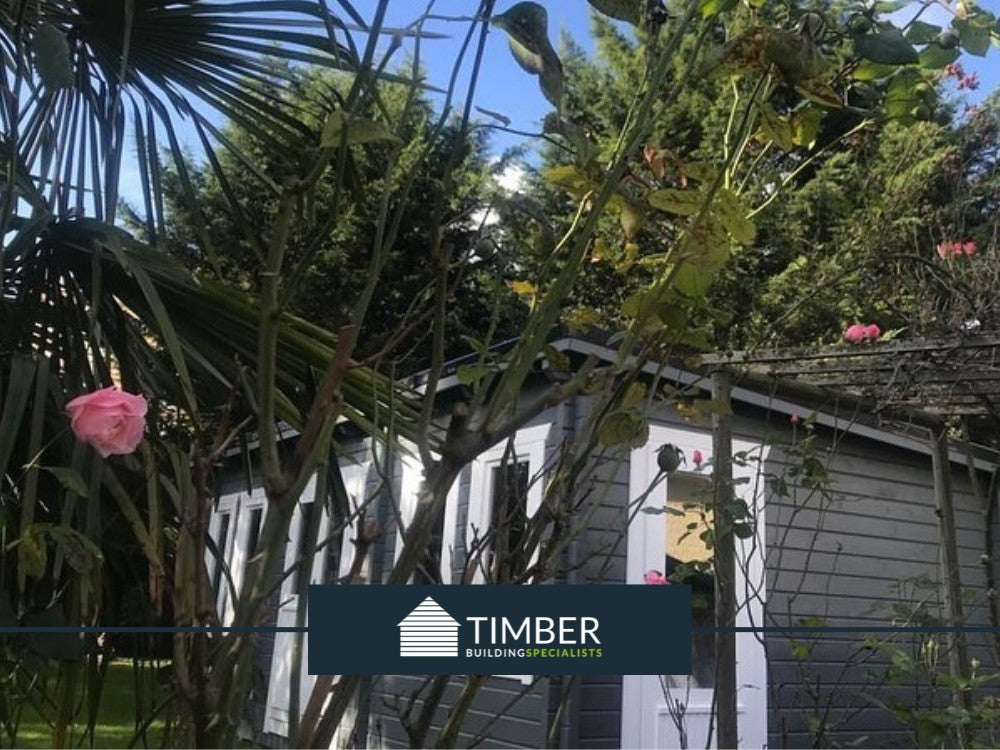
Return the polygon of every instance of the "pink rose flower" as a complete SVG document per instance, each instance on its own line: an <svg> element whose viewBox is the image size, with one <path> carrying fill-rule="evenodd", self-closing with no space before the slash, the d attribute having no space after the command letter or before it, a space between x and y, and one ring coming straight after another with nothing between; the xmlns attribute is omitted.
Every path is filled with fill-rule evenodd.
<svg viewBox="0 0 1000 750"><path fill-rule="evenodd" d="M66 406L66 410L71 419L72 429L77 439L94 447L103 458L110 456L131 454L142 440L145 428L145 418L148 406L145 397L118 391L113 386L74 398Z"/></svg>
<svg viewBox="0 0 1000 750"><path fill-rule="evenodd" d="M866 338L871 341L875 341L879 338L881 334L881 330L877 324L871 323L865 328Z"/></svg>
<svg viewBox="0 0 1000 750"><path fill-rule="evenodd" d="M701 451L697 449L693 451L692 458L693 462L696 467L700 466L704 460Z"/></svg>
<svg viewBox="0 0 1000 750"><path fill-rule="evenodd" d="M845 340L850 343L858 343L864 340L867 336L867 329L862 324L855 324L850 326L845 330L843 335Z"/></svg>
<svg viewBox="0 0 1000 750"><path fill-rule="evenodd" d="M794 425L800 423L801 419L800 415L795 414L791 414L789 418L789 422Z"/></svg>
<svg viewBox="0 0 1000 750"><path fill-rule="evenodd" d="M647 584L659 585L670 584L670 582L660 571L654 570L649 570L644 577L644 582Z"/></svg>
<svg viewBox="0 0 1000 750"><path fill-rule="evenodd" d="M937 246L937 253L942 258L952 258L964 255L972 255L976 253L978 248L974 241L958 242L944 241Z"/></svg>

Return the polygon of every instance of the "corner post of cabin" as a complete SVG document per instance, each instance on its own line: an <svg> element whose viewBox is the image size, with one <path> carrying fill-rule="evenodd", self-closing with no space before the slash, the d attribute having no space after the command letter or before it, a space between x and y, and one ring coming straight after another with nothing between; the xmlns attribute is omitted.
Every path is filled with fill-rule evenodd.
<svg viewBox="0 0 1000 750"><path fill-rule="evenodd" d="M961 594L960 566L958 554L946 425L942 424L931 427L932 465L936 511L941 545L941 586L947 619L947 626L959 629L965 624ZM949 672L953 678L965 678L968 674L968 661L967 646L964 633L960 631L947 632ZM969 692L955 689L954 703L969 708Z"/></svg>
<svg viewBox="0 0 1000 750"><path fill-rule="evenodd" d="M722 369L712 372L712 398L715 403L712 410L713 446L713 503L715 591L715 639L716 666L715 697L718 748L736 748L738 744L736 657L736 636L734 632L720 630L735 626L736 602L736 578L733 524L731 507L734 496L732 460L732 441L731 374Z"/></svg>

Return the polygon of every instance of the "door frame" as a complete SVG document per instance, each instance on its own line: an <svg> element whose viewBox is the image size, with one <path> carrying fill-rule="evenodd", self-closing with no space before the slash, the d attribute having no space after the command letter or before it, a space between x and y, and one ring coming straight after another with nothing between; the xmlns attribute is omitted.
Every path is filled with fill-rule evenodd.
<svg viewBox="0 0 1000 750"><path fill-rule="evenodd" d="M666 544L663 515L639 512L636 506L660 472L655 455L663 444L672 443L684 452L689 463L696 449L709 460L712 455L712 432L682 425L651 424L648 443L630 453L629 512L630 524L627 542L626 584L643 584L645 572L663 567ZM737 592L747 591L747 579L741 572L746 568L750 584L759 594L748 604L737 600L737 626L762 626L765 590L765 529L763 470L770 448L758 442L733 439L733 453L753 457L749 462L733 461L734 495L747 503L756 518L755 538L736 540ZM737 673L740 747L763 748L767 743L767 669L766 652L755 633L739 633L737 637ZM656 747L657 720L663 712L663 695L658 676L623 675L622 684L621 746L636 748ZM688 709L710 709L713 689L690 689ZM690 737L691 747L704 746L702 739ZM656 493L651 493L644 505L652 507Z"/></svg>

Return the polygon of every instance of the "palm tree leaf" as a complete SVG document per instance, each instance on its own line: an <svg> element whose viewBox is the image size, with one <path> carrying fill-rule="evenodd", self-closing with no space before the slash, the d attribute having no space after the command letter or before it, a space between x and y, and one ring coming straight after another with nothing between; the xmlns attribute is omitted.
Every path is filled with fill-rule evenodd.
<svg viewBox="0 0 1000 750"><path fill-rule="evenodd" d="M20 289L18 298L8 303L7 347L14 351L56 350L70 392L96 385L82 380L86 361L105 351L148 393L162 395L191 413L225 401L238 384L241 369L255 364L260 310L242 295L215 281L195 278L174 259L138 241L125 232L91 219L52 221L44 229L36 246L22 256L16 267L5 264L4 273ZM336 335L286 313L278 346L278 386L279 416L297 428L304 424L303 409L311 371L325 369L336 351ZM343 387L347 417L366 431L374 431L391 410L403 437L411 438L419 415L418 398L400 392L390 379L362 366L350 370ZM17 326L17 320L32 321L32 325Z"/></svg>

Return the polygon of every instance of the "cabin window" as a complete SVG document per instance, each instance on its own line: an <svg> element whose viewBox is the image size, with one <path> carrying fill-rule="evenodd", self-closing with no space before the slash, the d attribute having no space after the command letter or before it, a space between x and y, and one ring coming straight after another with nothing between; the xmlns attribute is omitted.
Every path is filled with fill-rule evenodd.
<svg viewBox="0 0 1000 750"><path fill-rule="evenodd" d="M516 554L524 541L528 517L528 492L530 484L530 463L526 460L512 460L493 467L491 471L491 519L490 528L493 532L492 546L487 556L489 563L487 568L493 581L512 581L519 573Z"/></svg>
<svg viewBox="0 0 1000 750"><path fill-rule="evenodd" d="M334 553L333 545L329 545L332 554L336 554L337 564L330 567L331 574L344 583L365 584L371 581L372 557L376 548L369 549L357 571L353 570L358 548L354 542L357 538L359 531L358 513L364 515L365 511L367 479L369 464L365 462L353 462L339 466L347 495L347 507L342 510L347 513L346 517L336 519L334 530L342 528L339 549ZM359 524L364 525L363 518Z"/></svg>
<svg viewBox="0 0 1000 750"><path fill-rule="evenodd" d="M289 565L295 566L289 576L288 591L293 595L297 594L298 583L301 570L301 563L307 552L307 544L308 530L312 522L314 506L313 502L300 504L299 522L296 537L296 544L294 557L289 561ZM314 556L312 565L316 566L322 558L318 556Z"/></svg>
<svg viewBox="0 0 1000 750"><path fill-rule="evenodd" d="M463 578L473 583L519 581L523 572L537 561L538 551L534 551L530 559L526 561L511 553L521 548L531 519L542 505L546 460L546 445L552 424L544 424L519 430L511 441L502 441L479 456L473 463L470 475L468 516L462 548L465 554L459 556L458 565L464 571ZM529 684L535 678L531 675L496 675Z"/></svg>
<svg viewBox="0 0 1000 750"><path fill-rule="evenodd" d="M416 570L413 577L413 582L419 584L435 584L443 582L442 578L446 577L448 573L442 570L442 556L444 537L445 513L441 512L435 522L428 544L423 557Z"/></svg>
<svg viewBox="0 0 1000 750"><path fill-rule="evenodd" d="M231 511L220 514L218 531L215 540L216 550L218 556L215 561L212 577L212 590L218 595L220 591L221 578L226 557L227 545L231 521Z"/></svg>
<svg viewBox="0 0 1000 750"><path fill-rule="evenodd" d="M712 511L712 486L710 477L696 474L675 473L667 479L666 550L664 573L677 582L692 586L693 625L695 629L714 626L714 576L711 568L712 552L706 538L713 528ZM715 670L714 633L701 631L693 635L692 673L688 682L688 676L677 676L670 678L677 687L714 688Z"/></svg>
<svg viewBox="0 0 1000 750"><path fill-rule="evenodd" d="M246 543L244 547L245 555L243 569L243 576L242 580L246 581L250 566L250 563L253 558L259 539L263 517L263 506L258 506L250 509L249 526Z"/></svg>

